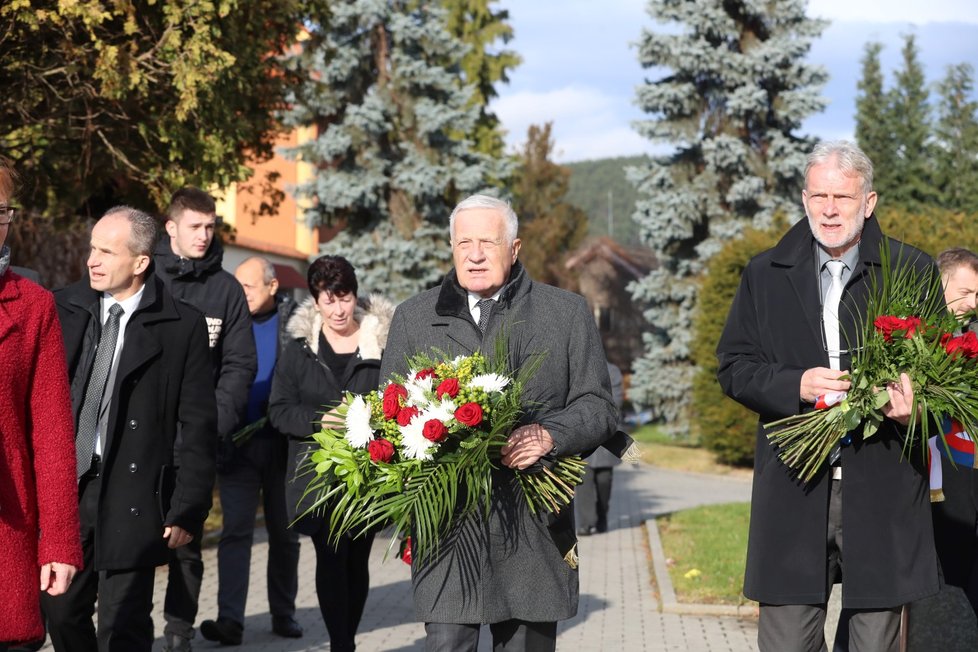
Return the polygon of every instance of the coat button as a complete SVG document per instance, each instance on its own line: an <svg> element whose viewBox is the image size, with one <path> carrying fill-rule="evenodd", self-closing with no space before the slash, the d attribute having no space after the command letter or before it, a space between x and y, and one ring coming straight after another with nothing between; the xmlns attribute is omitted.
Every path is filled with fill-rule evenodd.
<svg viewBox="0 0 978 652"><path fill-rule="evenodd" d="M129 422L129 428L133 430L137 429L138 425L138 421L135 419L131 419Z"/></svg>
<svg viewBox="0 0 978 652"><path fill-rule="evenodd" d="M136 463L129 463L128 468L131 473L135 473L138 469Z"/></svg>
<svg viewBox="0 0 978 652"><path fill-rule="evenodd" d="M130 515L138 517L139 515L139 509L136 507L130 507Z"/></svg>

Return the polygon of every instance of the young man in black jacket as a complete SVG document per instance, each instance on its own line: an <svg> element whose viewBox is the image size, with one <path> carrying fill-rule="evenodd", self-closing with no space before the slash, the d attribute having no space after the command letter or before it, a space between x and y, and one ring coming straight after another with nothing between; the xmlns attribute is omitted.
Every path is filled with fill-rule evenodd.
<svg viewBox="0 0 978 652"><path fill-rule="evenodd" d="M187 187L174 193L167 211L165 227L168 237L162 238L155 251L156 272L173 295L203 312L207 323L209 348L214 376L218 409L218 471L222 472L223 458L221 451L228 450L230 437L242 424L250 386L257 369L257 359L249 312L243 290L233 275L222 269L223 250L219 238L214 238L217 220L215 202L211 196L197 188ZM169 578L164 606L166 649L181 652L190 650L203 572L199 531L191 544L175 550L170 559Z"/></svg>

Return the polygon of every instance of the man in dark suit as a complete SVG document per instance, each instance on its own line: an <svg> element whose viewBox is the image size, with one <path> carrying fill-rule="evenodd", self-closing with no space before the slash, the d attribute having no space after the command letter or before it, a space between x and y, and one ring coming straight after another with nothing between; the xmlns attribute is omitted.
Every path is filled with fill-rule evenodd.
<svg viewBox="0 0 978 652"><path fill-rule="evenodd" d="M449 357L481 350L490 353L497 337L505 337L513 372L542 355L541 366L524 387L525 414L502 450L502 465L494 471L489 509L460 520L441 540L437 556L413 566L415 616L425 623L428 651L477 650L481 624L490 624L495 650L555 650L557 621L575 616L578 604L578 576L572 504L555 516L535 516L523 500L515 473L533 465L546 455L570 455L590 452L615 433L616 418L602 344L591 314L583 297L531 280L517 258L521 243L517 236L518 218L506 202L479 194L460 202L451 215L450 230L454 267L439 286L402 303L395 312L382 364L381 378L407 373L406 356L437 350Z"/></svg>
<svg viewBox="0 0 978 652"><path fill-rule="evenodd" d="M203 524L211 503L216 409L204 318L197 310L176 301L152 272L152 253L156 237L155 220L144 213L124 206L109 210L92 231L87 278L55 294L65 342L77 436L80 514L84 565L66 595L41 599L56 651L150 651L153 641L152 602L155 567L166 563L171 549L187 544ZM98 632L91 620L98 600ZM175 474L173 459L178 452L182 462Z"/></svg>
<svg viewBox="0 0 978 652"><path fill-rule="evenodd" d="M928 482L918 456L902 460L903 427L908 423L913 394L907 374L886 388L891 402L882 410L887 417L874 438L864 441L857 429L814 479L805 483L779 459L762 424L810 410L819 396L849 389L850 352L871 291L882 282L880 246L885 239L873 214L877 196L872 188L873 164L857 146L847 142L820 143L808 157L802 199L808 219L796 223L773 249L757 255L746 267L718 347L718 379L725 393L759 415L748 551L744 594L760 603L758 644L761 651L825 650L823 630L827 600L833 583L844 582L843 607L848 617L852 650L897 650L901 605L938 592L940 583L929 512ZM935 273L929 256L890 239L893 260L912 261L920 274Z"/></svg>

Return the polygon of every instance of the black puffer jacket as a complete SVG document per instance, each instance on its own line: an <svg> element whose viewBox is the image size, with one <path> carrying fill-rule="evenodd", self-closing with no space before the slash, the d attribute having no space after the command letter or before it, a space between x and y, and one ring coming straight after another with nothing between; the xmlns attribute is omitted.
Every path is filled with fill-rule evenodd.
<svg viewBox="0 0 978 652"><path fill-rule="evenodd" d="M156 272L173 296L186 302L204 313L207 323L218 409L218 435L225 437L237 431L242 424L247 404L249 389L257 371L257 359L250 315L243 290L235 277L222 268L223 248L219 239L215 238L204 257L197 260L182 258L173 253L169 239L164 236L158 244L154 255Z"/></svg>
<svg viewBox="0 0 978 652"><path fill-rule="evenodd" d="M303 474L302 464L314 444L311 435L319 430L322 414L338 404L346 392L361 394L378 389L381 354L386 342L394 307L388 300L372 294L369 299L358 305L354 318L360 324L359 347L342 378L337 378L320 359L318 353L322 320L313 300L309 298L297 308L288 324L288 332L293 338L286 347L276 365L269 405L269 421L275 429L289 437L289 449L286 496L290 522L305 512L312 503L312 496L302 500L310 476ZM295 526L299 532L308 532L317 529L319 525L307 517Z"/></svg>

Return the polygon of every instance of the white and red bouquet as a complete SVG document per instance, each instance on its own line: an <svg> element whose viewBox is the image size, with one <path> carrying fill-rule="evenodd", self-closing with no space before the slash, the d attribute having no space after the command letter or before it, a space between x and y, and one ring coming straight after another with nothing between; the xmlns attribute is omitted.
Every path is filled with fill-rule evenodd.
<svg viewBox="0 0 978 652"><path fill-rule="evenodd" d="M418 561L437 548L439 538L454 520L483 504L488 506L492 483L491 470L500 464L500 450L524 413L523 387L537 365L527 364L515 375L507 373L504 353L489 361L481 352L444 360L421 354L411 360L408 376L392 378L383 388L365 395L349 395L336 412L336 420L314 436L319 448L312 454L308 467L313 476L306 491L316 496L316 508L329 505L331 536L362 532L390 523L396 537L412 534L412 557ZM583 475L584 462L577 456L557 458L531 472L515 472L529 507L536 512L557 512L569 503Z"/></svg>

